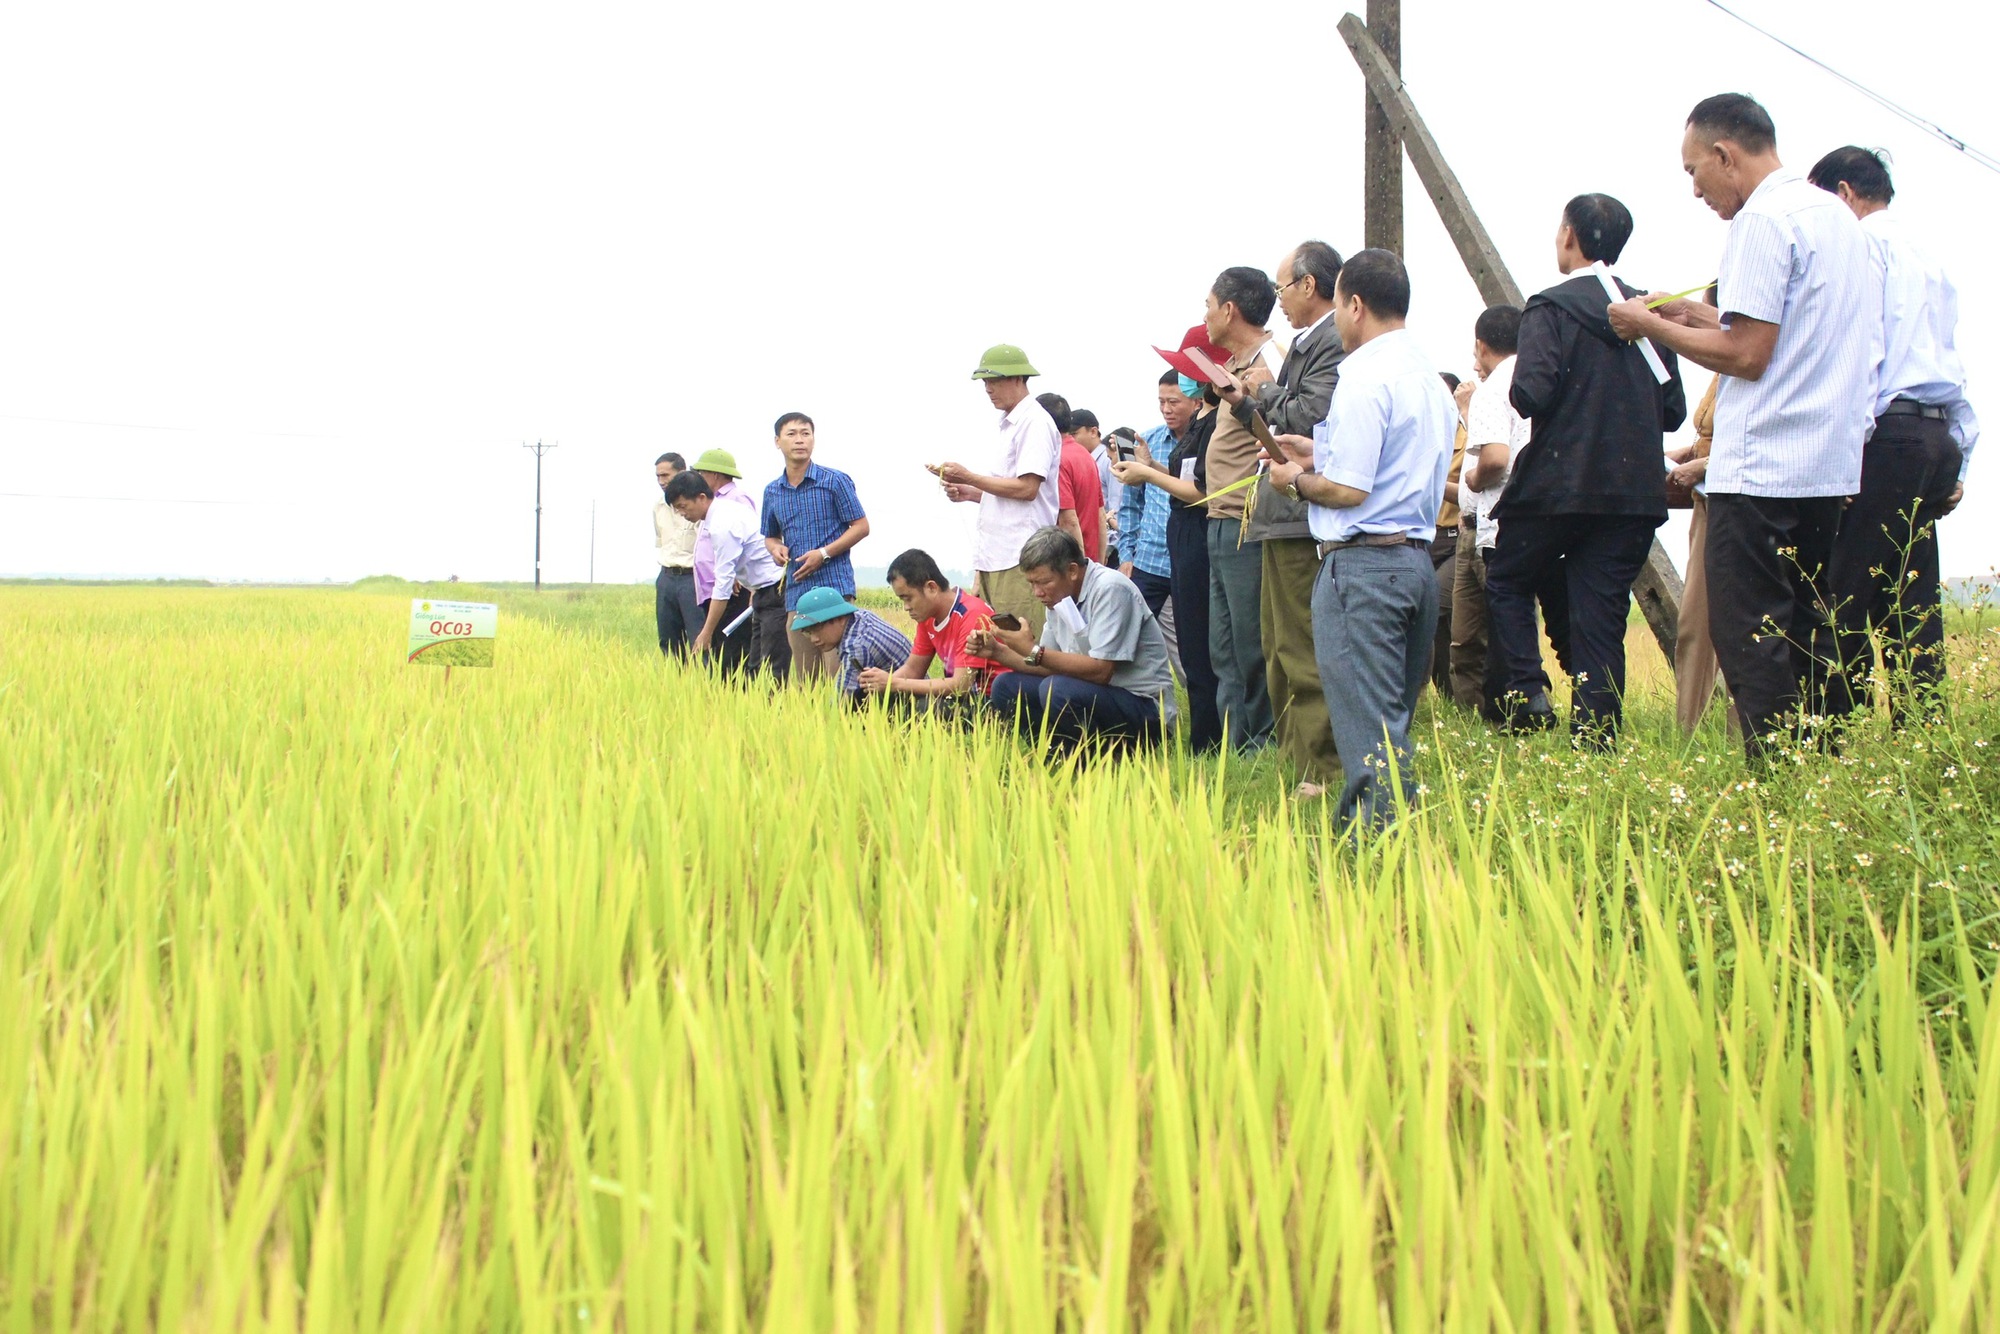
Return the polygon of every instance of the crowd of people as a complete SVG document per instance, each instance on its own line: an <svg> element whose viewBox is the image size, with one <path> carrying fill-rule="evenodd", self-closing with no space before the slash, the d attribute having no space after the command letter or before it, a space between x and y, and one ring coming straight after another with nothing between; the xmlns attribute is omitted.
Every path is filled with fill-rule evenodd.
<svg viewBox="0 0 2000 1334"><path fill-rule="evenodd" d="M1000 416L982 463L931 466L946 501L978 506L972 588L956 587L922 549L896 556L888 580L915 625L914 640L857 602L851 551L870 531L852 478L815 461L813 420L788 412L773 429L786 471L755 497L726 450L658 459L659 646L713 658L723 670L835 679L848 697L956 712L987 710L1064 744L1142 745L1182 723L1194 750L1277 748L1304 798L1338 789L1339 819L1379 822L1408 798L1409 724L1425 684L1508 732L1559 727L1542 637L1571 683L1568 725L1577 746L1610 748L1621 725L1631 593L1673 505L1694 510L1675 664L1681 725L1695 728L1721 683L1752 761L1796 740L1837 745L1840 723L1883 683L1899 722L1934 710L1945 667L1936 522L1958 505L1977 430L1955 344L1956 297L1949 279L1887 212L1895 192L1881 154L1844 146L1803 174L1782 164L1771 116L1750 97L1727 93L1699 102L1685 124L1680 154L1696 195L1729 224L1716 280L1699 292L1659 295L1613 274L1635 222L1618 199L1583 193L1562 207L1553 254L1564 282L1474 322L1470 379L1439 371L1406 328L1411 281L1397 254L1304 241L1274 266L1226 268L1206 290L1202 319L1162 356L1157 427L1106 433L1096 415L1029 386L1040 373L1019 346L990 347L971 374ZM1694 411L1695 443L1669 452L1665 438L1687 421L1686 365L1714 373Z"/></svg>

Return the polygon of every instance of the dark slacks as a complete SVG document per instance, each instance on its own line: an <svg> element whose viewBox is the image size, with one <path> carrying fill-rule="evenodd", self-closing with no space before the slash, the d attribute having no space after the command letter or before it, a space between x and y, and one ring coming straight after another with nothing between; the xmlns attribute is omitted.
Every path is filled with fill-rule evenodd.
<svg viewBox="0 0 2000 1334"><path fill-rule="evenodd" d="M1421 548L1404 545L1389 547L1352 547L1329 552L1314 586L1312 606L1315 646L1331 727L1345 777L1336 818L1343 824L1356 819L1371 825L1385 822L1395 810L1397 798L1390 771L1392 759L1405 800L1414 806L1416 785L1407 730L1428 674L1438 614L1437 583L1428 554Z"/></svg>
<svg viewBox="0 0 2000 1334"><path fill-rule="evenodd" d="M782 586L776 583L752 593L737 589L727 603L722 625L728 626L746 609L751 610L751 620L732 634L717 634L718 644L711 644L711 656L725 676L743 672L752 675L768 670L778 681L786 679L792 661L786 633L787 619Z"/></svg>
<svg viewBox="0 0 2000 1334"><path fill-rule="evenodd" d="M1065 676L1038 677L1021 672L1009 672L996 677L989 697L990 706L1025 735L1039 736L1045 724L1053 741L1070 747L1090 740L1123 743L1158 740L1164 731L1160 705L1155 699L1109 685L1100 685Z"/></svg>
<svg viewBox="0 0 2000 1334"><path fill-rule="evenodd" d="M662 566L656 579L656 623L661 653L685 653L701 624L700 608L695 599L693 571L688 568L671 568Z"/></svg>
<svg viewBox="0 0 2000 1334"><path fill-rule="evenodd" d="M1217 699L1218 683L1209 652L1209 566L1207 546L1207 520L1202 509L1176 510L1169 515L1167 535L1171 564L1170 584L1188 703L1187 727L1189 744L1197 753L1211 750L1221 745L1222 729Z"/></svg>
<svg viewBox="0 0 2000 1334"><path fill-rule="evenodd" d="M1453 693L1451 666L1452 619L1451 612L1456 575L1458 539L1458 528L1440 529L1431 545L1431 558L1438 586L1440 614L1432 651L1430 678L1433 687L1441 698L1451 698Z"/></svg>
<svg viewBox="0 0 2000 1334"><path fill-rule="evenodd" d="M1169 577L1154 574L1135 568L1131 577L1141 592L1148 609L1158 618L1172 594L1172 583Z"/></svg>
<svg viewBox="0 0 2000 1334"><path fill-rule="evenodd" d="M1580 515L1513 515L1501 520L1497 542L1488 562L1486 585L1491 653L1498 661L1499 696L1531 697L1548 686L1535 623L1535 592L1546 587L1550 604L1556 600L1551 571L1559 570L1566 665L1572 676L1571 731L1605 740L1614 737L1621 719L1626 664L1625 639L1632 586L1648 554L1659 521L1645 516ZM1552 639L1556 613L1550 608Z"/></svg>
<svg viewBox="0 0 2000 1334"><path fill-rule="evenodd" d="M1829 566L1828 591L1835 610L1840 669L1829 679L1825 712L1838 717L1866 705L1868 672L1872 662L1871 628L1880 639L1891 684L1891 711L1900 717L1909 692L1934 692L1944 679L1944 628L1936 523L1957 484L1963 456L1945 421L1906 415L1881 417L1864 451L1860 490L1842 517Z"/></svg>
<svg viewBox="0 0 2000 1334"><path fill-rule="evenodd" d="M1252 752L1272 743L1274 720L1261 632L1263 559L1261 541L1240 541L1242 522L1236 519L1208 519L1209 596L1209 654L1218 682L1218 707L1235 749Z"/></svg>
<svg viewBox="0 0 2000 1334"><path fill-rule="evenodd" d="M1843 507L1842 497L1778 498L1710 491L1705 551L1710 627L1719 664L1742 726L1747 754L1758 759L1776 734L1797 727L1802 704L1820 708L1833 647L1831 607L1827 600L1826 573Z"/></svg>

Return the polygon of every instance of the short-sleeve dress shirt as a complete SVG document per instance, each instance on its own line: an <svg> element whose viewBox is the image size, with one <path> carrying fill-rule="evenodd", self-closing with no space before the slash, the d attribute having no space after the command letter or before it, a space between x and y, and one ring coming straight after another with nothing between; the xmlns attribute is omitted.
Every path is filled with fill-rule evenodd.
<svg viewBox="0 0 2000 1334"><path fill-rule="evenodd" d="M1532 423L1515 411L1510 400L1512 374L1516 359L1510 355L1496 367L1474 393L1467 408L1467 456L1474 457L1485 444L1505 443L1508 447L1508 471L1476 492L1461 486L1462 510L1474 516L1476 523L1476 546L1489 550L1496 544L1498 522L1492 515L1516 459L1531 437Z"/></svg>
<svg viewBox="0 0 2000 1334"><path fill-rule="evenodd" d="M1407 330L1396 329L1375 337L1347 355L1330 404L1328 418L1314 429L1315 471L1327 479L1368 493L1362 504L1347 509L1310 504L1307 515L1312 535L1320 541L1349 541L1364 535L1400 535L1427 542L1433 539L1456 434L1457 411L1449 390Z"/></svg>
<svg viewBox="0 0 2000 1334"><path fill-rule="evenodd" d="M1051 611L1039 642L1054 651L1085 655L1116 664L1109 685L1162 701L1168 722L1176 715L1172 674L1163 633L1134 582L1109 566L1086 564L1082 588L1075 602L1084 622L1081 633L1072 629L1059 612Z"/></svg>
<svg viewBox="0 0 2000 1334"><path fill-rule="evenodd" d="M1021 547L1036 530L1055 525L1058 517L1058 467L1061 439L1052 416L1030 395L999 419L1000 444L991 473L1003 477L1039 476L1042 482L1034 498L1024 501L1009 500L987 493L981 493L974 553L976 570L990 573L1018 566Z"/></svg>
<svg viewBox="0 0 2000 1334"><path fill-rule="evenodd" d="M1964 365L1955 346L1958 306L1955 287L1946 273L1918 247L1888 210L1878 210L1859 222L1884 269L1884 350L1874 413L1879 417L1896 398L1904 398L1946 410L1952 433L1962 452L1961 479L1978 437L1978 422L1967 399Z"/></svg>
<svg viewBox="0 0 2000 1334"><path fill-rule="evenodd" d="M663 501L655 504L656 554L661 567L683 571L691 569L694 562L695 525L683 518L668 504Z"/></svg>
<svg viewBox="0 0 2000 1334"><path fill-rule="evenodd" d="M799 574L796 563L805 555L838 539L852 523L865 516L853 481L845 472L811 463L796 488L783 473L764 489L762 535L782 540L795 562L786 589L787 610L795 608L800 597L809 589L825 585L851 598L856 588L851 558L843 551L809 574Z"/></svg>
<svg viewBox="0 0 2000 1334"><path fill-rule="evenodd" d="M1719 271L1717 300L1725 326L1736 314L1780 326L1770 362L1758 380L1726 377L1718 393L1715 436L1705 485L1710 493L1796 498L1852 495L1859 489L1862 448L1872 429L1883 332L1881 267L1852 211L1835 196L1810 185L1797 171L1779 167L1760 183L1731 222Z"/></svg>

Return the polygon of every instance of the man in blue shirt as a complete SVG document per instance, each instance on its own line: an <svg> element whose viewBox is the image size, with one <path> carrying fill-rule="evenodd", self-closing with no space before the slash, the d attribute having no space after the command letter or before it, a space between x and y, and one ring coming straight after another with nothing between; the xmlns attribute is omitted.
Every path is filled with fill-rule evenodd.
<svg viewBox="0 0 2000 1334"><path fill-rule="evenodd" d="M1368 248L1349 258L1336 279L1334 318L1346 355L1328 413L1311 438L1287 434L1275 438L1289 458L1272 461L1271 486L1309 503L1308 520L1322 564L1311 595L1315 653L1345 779L1337 818L1375 825L1387 820L1400 796L1413 805L1416 788L1408 739L1409 722L1427 677L1438 611L1437 585L1429 554L1454 445L1458 411L1436 370L1405 328L1411 286L1402 261L1390 251Z"/></svg>
<svg viewBox="0 0 2000 1334"><path fill-rule="evenodd" d="M787 412L776 421L775 443L785 460L785 474L767 485L762 504L762 529L770 555L786 570L785 591L787 613L795 611L804 592L822 586L850 598L857 590L849 551L869 534L869 524L848 474L813 463L815 437L813 420L802 412ZM813 640L795 627L788 631L795 675L804 683L835 670L836 659L816 647Z"/></svg>

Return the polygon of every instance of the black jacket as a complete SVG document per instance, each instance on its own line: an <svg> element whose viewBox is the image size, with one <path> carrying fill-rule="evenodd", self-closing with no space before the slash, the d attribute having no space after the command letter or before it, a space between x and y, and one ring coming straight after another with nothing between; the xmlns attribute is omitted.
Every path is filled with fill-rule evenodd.
<svg viewBox="0 0 2000 1334"><path fill-rule="evenodd" d="M1607 296L1594 274L1572 279L1529 299L1524 312L1510 396L1515 411L1532 422L1530 440L1518 456L1493 514L1502 521L1517 515L1599 514L1667 518L1663 433L1678 428L1686 416L1686 401L1673 352L1658 348L1670 379L1658 384L1639 347L1622 341L1609 326ZM1640 294L1622 283L1618 285L1629 297Z"/></svg>

